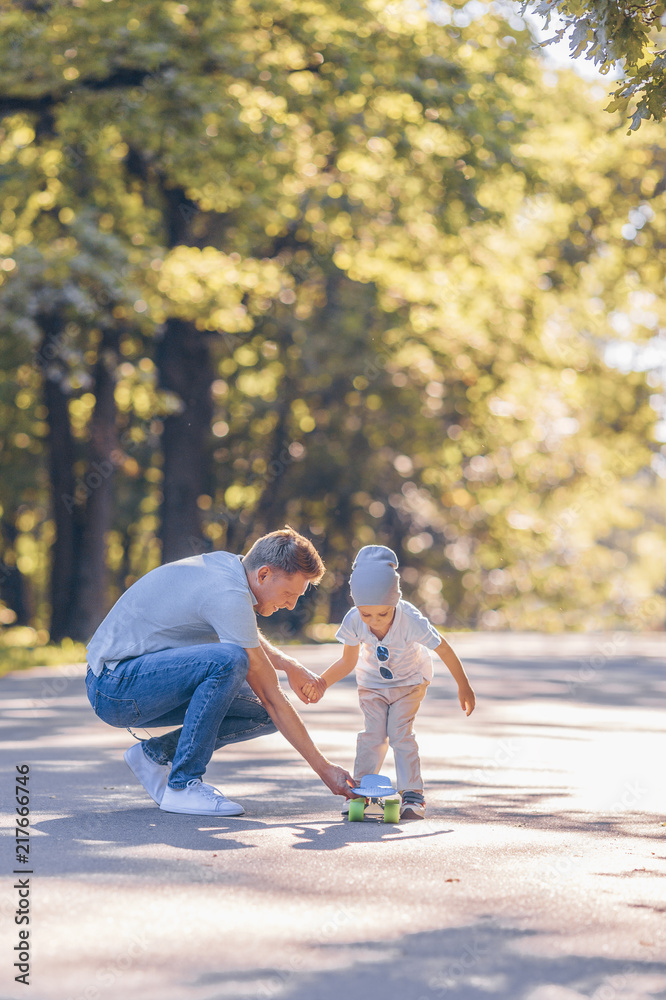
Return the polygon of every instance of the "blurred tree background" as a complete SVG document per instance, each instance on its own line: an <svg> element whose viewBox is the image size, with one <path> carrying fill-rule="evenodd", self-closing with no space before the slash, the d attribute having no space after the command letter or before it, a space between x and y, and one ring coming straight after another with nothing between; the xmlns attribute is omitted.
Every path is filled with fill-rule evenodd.
<svg viewBox="0 0 666 1000"><path fill-rule="evenodd" d="M329 567L323 582L294 611L271 620L279 635L326 638L349 605L347 579L355 548L374 541L391 545L401 558L405 594L444 628L543 629L662 628L664 617L666 459L659 425L663 390L656 347L665 325L666 149L653 122L628 138L626 113L605 114L591 84L545 65L516 10L493 3L385 3L372 0L246 0L132 3L128 0L26 0L3 9L0 37L0 321L2 325L0 622L34 641L86 640L121 591L158 563L218 548L243 552L259 534L289 523L312 538Z"/></svg>

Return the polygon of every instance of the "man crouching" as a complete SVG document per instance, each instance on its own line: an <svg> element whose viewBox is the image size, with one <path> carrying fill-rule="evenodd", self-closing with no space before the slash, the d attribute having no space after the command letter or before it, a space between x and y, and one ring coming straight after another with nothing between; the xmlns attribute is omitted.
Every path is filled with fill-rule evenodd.
<svg viewBox="0 0 666 1000"><path fill-rule="evenodd" d="M326 759L312 741L302 721L280 687L276 670L284 671L292 688L305 703L309 702L303 688L314 683L320 695L321 678L272 646L259 632L255 615L269 616L281 608L292 609L311 583L317 584L324 574L324 564L311 542L289 527L260 537L244 557L219 550L161 565L137 581L121 596L96 631L87 648L88 669L86 679L88 698L98 718L115 727L182 727L134 745L123 755L132 772L161 809L167 812L225 816L241 815L245 809L202 780L213 752L223 746L279 730L335 795L348 795L350 774Z"/></svg>

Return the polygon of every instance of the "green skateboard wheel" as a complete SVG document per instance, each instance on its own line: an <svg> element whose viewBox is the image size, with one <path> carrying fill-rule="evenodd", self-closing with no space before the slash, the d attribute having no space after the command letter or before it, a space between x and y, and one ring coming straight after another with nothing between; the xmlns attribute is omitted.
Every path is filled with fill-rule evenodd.
<svg viewBox="0 0 666 1000"><path fill-rule="evenodd" d="M365 808L365 800L361 798L356 799L352 799L349 804L349 822L356 822L363 821Z"/></svg>
<svg viewBox="0 0 666 1000"><path fill-rule="evenodd" d="M400 799L392 799L390 800L386 800L384 806L384 823L398 823L400 818Z"/></svg>

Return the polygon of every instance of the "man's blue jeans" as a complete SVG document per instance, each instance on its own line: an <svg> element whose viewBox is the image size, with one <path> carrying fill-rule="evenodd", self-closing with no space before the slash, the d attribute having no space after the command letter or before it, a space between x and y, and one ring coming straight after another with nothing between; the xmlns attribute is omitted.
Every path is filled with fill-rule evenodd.
<svg viewBox="0 0 666 1000"><path fill-rule="evenodd" d="M158 764L173 762L168 784L173 788L184 788L189 780L202 777L213 752L226 744L244 741L264 734L276 732L276 728L260 701L245 680L248 668L248 659L245 650L231 643L214 643L175 648L145 654L122 662L113 670L104 669L98 678L88 669L86 683L89 701L98 717L108 724L118 727L164 727L182 724L181 728L141 743L147 756Z"/></svg>

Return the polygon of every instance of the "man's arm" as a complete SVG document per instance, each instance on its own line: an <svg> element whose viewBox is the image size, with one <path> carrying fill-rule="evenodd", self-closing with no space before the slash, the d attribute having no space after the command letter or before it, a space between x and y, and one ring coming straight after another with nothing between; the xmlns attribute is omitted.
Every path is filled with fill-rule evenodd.
<svg viewBox="0 0 666 1000"><path fill-rule="evenodd" d="M281 670L286 673L289 684L301 701L307 704L312 700L317 701L327 688L321 680L320 676L307 669L295 659L287 655L270 643L259 630L259 638L261 646L269 661L276 670ZM311 698L306 694L304 688L312 684L317 697Z"/></svg>
<svg viewBox="0 0 666 1000"><path fill-rule="evenodd" d="M275 670L262 647L246 650L249 660L247 681L266 709L278 729L335 795L349 795L349 790L354 784L350 774L327 760L312 741L300 717L280 688Z"/></svg>

